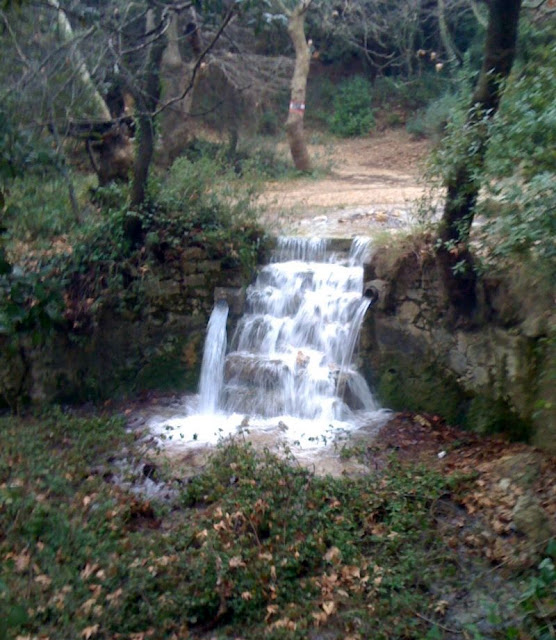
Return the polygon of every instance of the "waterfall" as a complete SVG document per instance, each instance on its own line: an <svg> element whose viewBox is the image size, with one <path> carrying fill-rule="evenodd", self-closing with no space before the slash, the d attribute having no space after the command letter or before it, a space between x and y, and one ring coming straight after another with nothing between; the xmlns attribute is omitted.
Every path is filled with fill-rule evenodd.
<svg viewBox="0 0 556 640"><path fill-rule="evenodd" d="M348 259L327 256L326 241L285 238L279 241L274 262L262 269L254 285L248 289L245 314L238 324L226 361L224 394L224 410L229 413L241 413L269 418L281 416L328 421L350 419L352 412L349 403L369 411L377 408L371 394L362 378L357 383L348 381L357 376L352 360L360 328L369 300L362 297L363 276L362 261L369 249L369 240L355 239ZM349 383L351 403L337 392Z"/></svg>
<svg viewBox="0 0 556 640"><path fill-rule="evenodd" d="M370 251L369 239L355 238L349 252L332 253L328 241L321 239L284 238L279 240L271 262L260 269L257 279L247 290L245 308L227 348L226 326L228 307L222 300L216 304L208 325L203 359L198 402L190 402L186 408L186 415L154 420L151 424L152 432L163 434L165 439L179 438L185 445L196 447L217 442L219 438L246 428L259 442L274 443L286 441L296 450L315 450L358 428L374 428L383 423L389 413L379 408L366 382L357 369L354 357L361 326L370 301L363 296L363 263Z"/></svg>
<svg viewBox="0 0 556 640"><path fill-rule="evenodd" d="M228 314L228 304L223 300L219 300L216 304L209 320L202 363L199 390L199 414L213 414L218 408L219 399L222 391L224 376L224 366L227 343L226 325Z"/></svg>

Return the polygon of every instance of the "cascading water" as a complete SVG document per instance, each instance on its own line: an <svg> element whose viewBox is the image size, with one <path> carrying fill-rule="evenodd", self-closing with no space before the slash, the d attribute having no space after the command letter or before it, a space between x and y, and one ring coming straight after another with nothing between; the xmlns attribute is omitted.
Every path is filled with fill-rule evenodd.
<svg viewBox="0 0 556 640"><path fill-rule="evenodd" d="M363 268L333 261L325 263L325 241L307 241L302 245L299 239L283 239L279 244L277 253L280 261L264 267L247 294L246 313L239 323L232 342L232 349L226 359L226 380L223 409L229 413L242 413L270 418L287 416L327 422L350 419L350 407L337 395L337 390L344 387L347 380L358 376L351 363L358 334L369 300L361 297ZM377 409L370 392L355 398L358 405L368 411ZM361 385L350 387L357 394Z"/></svg>
<svg viewBox="0 0 556 640"><path fill-rule="evenodd" d="M223 300L219 300L216 304L209 320L202 364L199 388L199 398L198 411L202 414L213 414L217 409L223 386L225 357L227 346L226 324L228 315L228 304Z"/></svg>
<svg viewBox="0 0 556 640"><path fill-rule="evenodd" d="M385 414L377 405L365 381L354 366L353 357L362 321L370 301L362 296L363 280L363 261L369 250L369 240L355 239L348 257L329 254L326 241L318 239L284 238L279 241L273 262L261 269L256 281L247 291L245 315L239 321L226 355L226 332L227 306L222 300L215 306L207 331L198 405L188 409L188 415L150 425L154 431L169 430L172 438L197 444L215 442L218 437L236 432L240 425L251 433L280 434L280 439L301 447L316 447L363 424L383 422Z"/></svg>

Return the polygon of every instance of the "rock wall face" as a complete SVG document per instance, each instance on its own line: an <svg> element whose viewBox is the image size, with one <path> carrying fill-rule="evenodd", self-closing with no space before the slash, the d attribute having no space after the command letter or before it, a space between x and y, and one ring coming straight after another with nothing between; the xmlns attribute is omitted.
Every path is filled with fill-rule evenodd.
<svg viewBox="0 0 556 640"><path fill-rule="evenodd" d="M0 401L15 407L20 401L30 401L35 404L55 402L80 402L122 396L150 389L169 390L193 390L197 387L206 327L214 302L215 295L229 299L231 304L230 319L234 322L234 312L241 308L235 299L240 298L243 286L251 277L240 269L222 269L222 261L209 259L202 248L192 247L183 251L180 262L149 269L124 290L103 298L90 314L86 328L70 330L66 327L52 330L39 345L29 336L21 337L17 345L0 335Z"/></svg>
<svg viewBox="0 0 556 640"><path fill-rule="evenodd" d="M414 246L406 248L395 256L387 249L380 249L365 268L365 286L378 291L379 299L367 312L361 340L363 366L383 405L393 408L438 413L449 421L482 433L505 432L512 438L529 440L543 448L556 453L556 428L554 378L555 355L554 318L550 297L528 289L525 295L517 295L509 274L506 279L485 276L481 282L481 298L475 319L465 326L449 325L439 271L432 251Z"/></svg>

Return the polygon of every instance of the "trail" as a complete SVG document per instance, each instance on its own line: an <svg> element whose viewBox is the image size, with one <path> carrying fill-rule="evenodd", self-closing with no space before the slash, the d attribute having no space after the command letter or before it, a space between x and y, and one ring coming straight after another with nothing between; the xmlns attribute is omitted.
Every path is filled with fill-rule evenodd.
<svg viewBox="0 0 556 640"><path fill-rule="evenodd" d="M310 144L310 151L317 167L330 165L331 171L321 177L318 170L316 176L304 177L268 183L260 200L265 209L264 222L268 229L278 234L284 234L350 237L367 233L373 228L395 228L405 225L410 215L411 206L424 194L424 186L420 178L430 146L428 141L412 139L403 128L373 133L369 137L343 140L338 138L328 145L322 144Z"/></svg>

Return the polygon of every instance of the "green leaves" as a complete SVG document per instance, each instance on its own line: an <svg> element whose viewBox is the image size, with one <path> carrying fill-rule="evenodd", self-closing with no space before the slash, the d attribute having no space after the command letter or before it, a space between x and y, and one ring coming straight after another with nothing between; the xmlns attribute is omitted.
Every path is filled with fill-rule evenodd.
<svg viewBox="0 0 556 640"><path fill-rule="evenodd" d="M0 276L0 290L3 294L0 298L0 332L14 335L21 332L33 332L37 342L42 340L44 332L48 332L53 326L64 321L63 315L64 305L61 293L55 283L48 283L40 278L45 274L29 273L25 274L19 270L14 270L13 274Z"/></svg>
<svg viewBox="0 0 556 640"><path fill-rule="evenodd" d="M344 81L339 85L338 90L333 99L334 112L330 120L330 132L343 137L349 137L368 134L375 123L373 112L371 108L371 83L364 78L357 75Z"/></svg>

